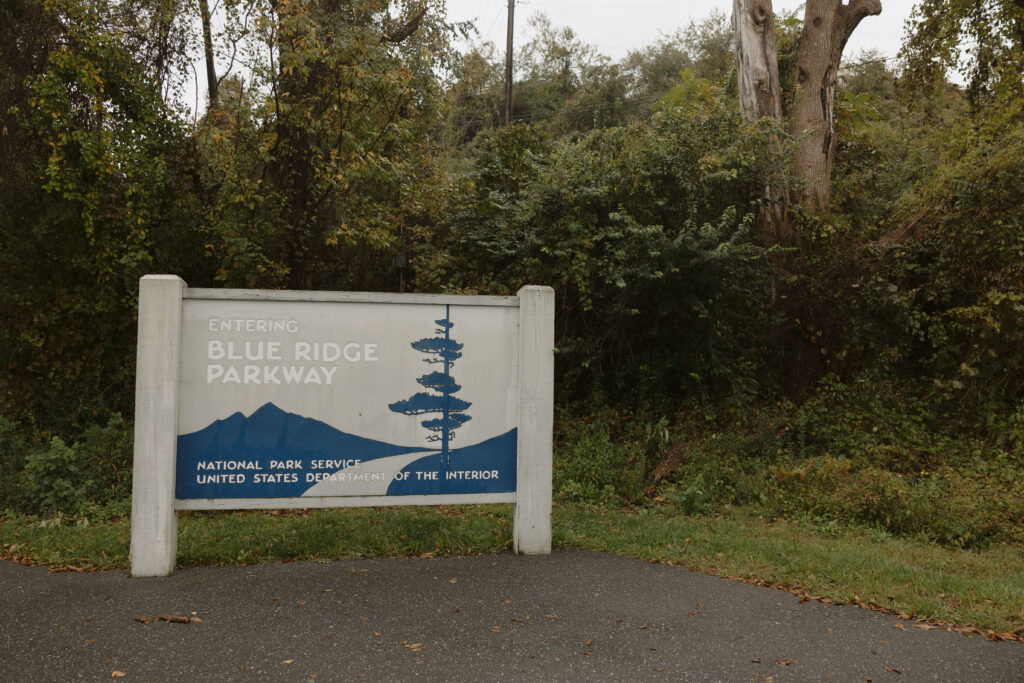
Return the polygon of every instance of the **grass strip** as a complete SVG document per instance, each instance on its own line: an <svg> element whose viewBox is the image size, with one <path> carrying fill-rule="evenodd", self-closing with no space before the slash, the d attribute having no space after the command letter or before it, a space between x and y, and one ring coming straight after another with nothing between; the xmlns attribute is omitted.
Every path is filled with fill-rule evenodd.
<svg viewBox="0 0 1024 683"><path fill-rule="evenodd" d="M717 518L679 516L652 509L608 511L579 506L556 506L552 522L555 549L586 549L668 563L702 572L798 590L811 597L868 604L936 622L967 624L999 633L1024 635L1024 547L999 545L982 551L955 550L856 528L822 531L811 526L789 521L766 522L739 510ZM179 523L178 561L181 566L250 564L287 561L507 552L510 547L512 506L459 506L431 508L398 508L181 513ZM0 558L70 570L127 569L131 521L122 515L87 524L81 520L49 519L10 515L0 521Z"/></svg>

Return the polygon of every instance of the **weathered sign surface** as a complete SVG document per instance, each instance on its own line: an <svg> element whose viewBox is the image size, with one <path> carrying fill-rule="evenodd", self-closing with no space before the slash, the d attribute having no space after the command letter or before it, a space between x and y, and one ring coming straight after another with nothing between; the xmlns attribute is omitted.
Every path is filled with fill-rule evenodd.
<svg viewBox="0 0 1024 683"><path fill-rule="evenodd" d="M177 509L267 508L489 502L516 502L515 545L520 552L550 552L551 403L553 346L553 296L550 288L528 287L514 297L488 297L190 289L175 276L147 276L141 281L132 546L132 575L163 575L173 570Z"/></svg>

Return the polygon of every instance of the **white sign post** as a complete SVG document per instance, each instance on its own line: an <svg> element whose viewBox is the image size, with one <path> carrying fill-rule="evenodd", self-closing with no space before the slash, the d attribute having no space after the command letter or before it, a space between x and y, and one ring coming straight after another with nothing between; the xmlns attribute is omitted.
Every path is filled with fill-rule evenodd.
<svg viewBox="0 0 1024 683"><path fill-rule="evenodd" d="M131 554L131 574L136 577L169 575L176 561L177 510L456 504L465 503L515 503L513 546L518 554L550 553L554 295L549 287L524 287L515 297L201 289L189 288L176 276L151 275L140 281Z"/></svg>

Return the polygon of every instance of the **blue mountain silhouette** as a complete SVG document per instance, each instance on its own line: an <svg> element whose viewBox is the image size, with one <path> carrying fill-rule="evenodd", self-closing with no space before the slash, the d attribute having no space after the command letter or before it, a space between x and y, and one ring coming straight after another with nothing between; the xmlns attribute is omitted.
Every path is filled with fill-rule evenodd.
<svg viewBox="0 0 1024 683"><path fill-rule="evenodd" d="M177 437L176 497L180 499L213 498L250 498L299 497L316 483L306 478L310 474L343 470L344 465L314 470L311 463L316 460L359 460L365 462L398 455L421 452L428 454L408 465L409 480L392 482L387 495L502 492L515 490L517 438L515 429L480 443L451 451L448 471L488 472L475 478L446 479L446 472L439 472L436 480L421 478L415 473L440 470L440 454L421 447L398 446L345 433L317 420L285 411L269 402L247 417L239 411L196 432ZM285 463L292 462L283 467L273 467L272 463ZM494 470L500 474L497 478L489 476Z"/></svg>
<svg viewBox="0 0 1024 683"><path fill-rule="evenodd" d="M268 402L247 418L239 411L199 431L178 437L176 480L176 498L196 498L297 497L314 484L306 480L313 460L357 459L364 462L395 455L425 451L423 447L403 447L344 433L320 421L285 411ZM221 481L209 475L232 475L246 475L244 483ZM283 462L297 461L302 467L271 469L271 461ZM256 475L294 475L278 477L283 481L255 481ZM241 469L223 469L230 466L218 463L242 463Z"/></svg>

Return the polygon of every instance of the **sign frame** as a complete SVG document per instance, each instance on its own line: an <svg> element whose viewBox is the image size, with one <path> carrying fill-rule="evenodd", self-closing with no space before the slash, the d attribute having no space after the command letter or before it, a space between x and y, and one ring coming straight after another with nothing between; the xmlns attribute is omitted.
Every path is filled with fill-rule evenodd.
<svg viewBox="0 0 1024 683"><path fill-rule="evenodd" d="M511 297L312 291L190 288L176 275L147 275L140 279L139 300L131 539L131 573L132 577L169 576L177 561L177 510L263 509L502 503L514 503L513 550L519 554L549 554L551 550L551 525L554 338L554 291L548 286L527 286ZM514 307L518 309L518 393L516 489L506 493L278 498L177 499L175 495L180 367L184 301L189 300L352 303Z"/></svg>

